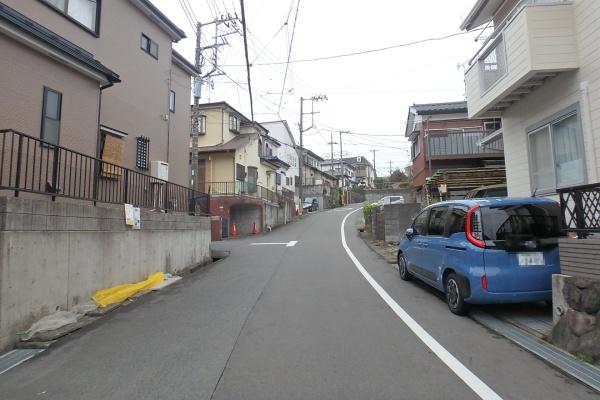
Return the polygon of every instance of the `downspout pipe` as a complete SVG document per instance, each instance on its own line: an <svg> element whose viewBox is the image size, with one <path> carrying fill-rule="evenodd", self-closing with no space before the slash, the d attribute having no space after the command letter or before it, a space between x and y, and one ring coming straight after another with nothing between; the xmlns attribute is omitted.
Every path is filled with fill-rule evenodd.
<svg viewBox="0 0 600 400"><path fill-rule="evenodd" d="M114 82L109 82L108 84L99 86L98 99L97 126L97 136L95 158L100 160L101 156L100 152L101 142L101 119L102 97L102 93L104 90L114 86ZM97 196L98 182L100 171L100 163L96 160L95 165L94 181L93 192L93 203L95 207L97 200Z"/></svg>

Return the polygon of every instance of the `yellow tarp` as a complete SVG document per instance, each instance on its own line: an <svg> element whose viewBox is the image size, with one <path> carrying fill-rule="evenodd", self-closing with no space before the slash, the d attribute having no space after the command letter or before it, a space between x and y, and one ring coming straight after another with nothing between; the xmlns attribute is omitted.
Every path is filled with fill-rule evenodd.
<svg viewBox="0 0 600 400"><path fill-rule="evenodd" d="M165 278L163 272L158 272L149 276L146 280L132 284L128 284L118 285L110 288L99 290L93 294L92 299L101 307L106 307L113 304L119 303L129 298L139 292L148 290L154 286L162 282Z"/></svg>

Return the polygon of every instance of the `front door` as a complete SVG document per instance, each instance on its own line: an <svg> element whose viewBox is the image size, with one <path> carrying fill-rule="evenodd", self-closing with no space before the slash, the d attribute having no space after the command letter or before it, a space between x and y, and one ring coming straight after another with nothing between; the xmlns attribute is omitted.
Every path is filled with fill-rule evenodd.
<svg viewBox="0 0 600 400"><path fill-rule="evenodd" d="M415 219L412 226L413 232L414 233L412 237L408 238L410 242L404 253L407 263L407 267L410 272L421 276L421 271L423 270L424 256L424 240L426 239L429 210L423 210Z"/></svg>
<svg viewBox="0 0 600 400"><path fill-rule="evenodd" d="M254 193L257 191L257 187L258 171L256 167L250 167L249 165L248 170L248 192L250 193Z"/></svg>
<svg viewBox="0 0 600 400"><path fill-rule="evenodd" d="M424 260L423 265L424 270L423 273L424 277L432 281L441 284L441 273L446 257L446 247L448 239L445 235L445 229L448 213L448 206L441 206L432 208L429 215L428 226L427 230L426 243L423 256Z"/></svg>

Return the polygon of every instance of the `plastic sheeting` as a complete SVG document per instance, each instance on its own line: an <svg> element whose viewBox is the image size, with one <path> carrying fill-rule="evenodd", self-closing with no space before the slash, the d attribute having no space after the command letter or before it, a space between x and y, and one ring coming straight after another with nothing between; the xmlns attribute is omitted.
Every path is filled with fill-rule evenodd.
<svg viewBox="0 0 600 400"><path fill-rule="evenodd" d="M104 307L124 301L136 294L140 292L149 290L154 286L162 282L165 278L164 272L158 272L149 276L146 280L131 284L118 285L110 288L99 290L93 294L92 298L100 307Z"/></svg>

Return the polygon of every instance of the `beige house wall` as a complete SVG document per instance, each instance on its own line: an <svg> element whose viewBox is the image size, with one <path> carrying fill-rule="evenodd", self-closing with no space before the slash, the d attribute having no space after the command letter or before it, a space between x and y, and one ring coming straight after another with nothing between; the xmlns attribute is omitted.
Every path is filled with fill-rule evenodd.
<svg viewBox="0 0 600 400"><path fill-rule="evenodd" d="M169 161L169 181L188 186L188 175L182 172L187 170L188 160L184 155L188 152L189 128L182 124L175 124L169 128L168 114L169 78L173 70L172 61L171 38L128 0L111 0L102 2L99 37L88 32L39 1L27 0L4 0L4 3L93 54L102 63L120 75L122 82L103 91L101 124L127 133L123 163L126 167L135 169L136 136L145 136L150 138L150 160ZM159 53L158 60L141 50L140 43L142 32L159 44ZM186 99L189 106L190 85L187 90L177 94L181 100ZM190 114L189 107L180 107L180 112ZM168 143L173 145L167 152ZM95 150L88 154L95 155ZM68 145L61 141L60 145Z"/></svg>
<svg viewBox="0 0 600 400"><path fill-rule="evenodd" d="M191 127L190 94L191 80L190 75L177 65L173 64L171 74L171 82L170 89L176 93L175 113L170 113L169 123L168 142L168 159L170 166L169 174L171 181L180 183L183 182L189 182L190 176L190 171L189 164L186 159L184 151L187 152L190 135ZM179 158L186 162L175 162Z"/></svg>
<svg viewBox="0 0 600 400"><path fill-rule="evenodd" d="M44 85L62 93L62 110L60 130L60 144L93 155L96 147L98 98L99 92L98 83L24 45L0 34L0 48L2 52L0 59L0 69L2 76L0 80L0 129L14 129L36 137L40 137Z"/></svg>
<svg viewBox="0 0 600 400"><path fill-rule="evenodd" d="M503 113L504 139L508 189L510 196L528 196L532 194L530 179L527 128L575 104L579 104L581 127L582 125L586 161L587 183L598 182L600 174L600 55L597 48L600 41L600 29L597 23L600 18L600 1L590 0L578 0L574 4L576 37L580 68L574 72L564 73L549 81Z"/></svg>

